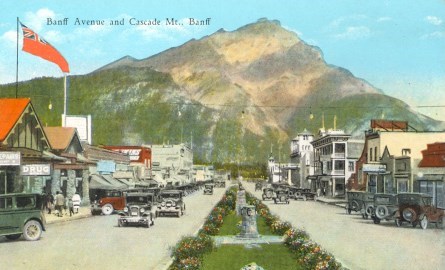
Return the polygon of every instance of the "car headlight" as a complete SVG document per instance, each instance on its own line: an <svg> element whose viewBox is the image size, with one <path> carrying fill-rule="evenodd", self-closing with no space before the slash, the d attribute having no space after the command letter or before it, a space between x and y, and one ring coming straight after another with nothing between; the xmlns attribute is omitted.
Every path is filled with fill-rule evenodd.
<svg viewBox="0 0 445 270"><path fill-rule="evenodd" d="M125 207L124 210L124 212L128 212L129 211L128 207Z"/></svg>
<svg viewBox="0 0 445 270"><path fill-rule="evenodd" d="M140 208L140 212L142 213L146 211L145 210L144 208Z"/></svg>

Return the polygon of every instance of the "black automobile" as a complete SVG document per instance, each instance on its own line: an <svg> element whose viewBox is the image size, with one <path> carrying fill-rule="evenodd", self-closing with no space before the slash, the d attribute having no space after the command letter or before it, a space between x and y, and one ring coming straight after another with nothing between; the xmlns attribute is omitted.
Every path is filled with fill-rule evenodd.
<svg viewBox="0 0 445 270"><path fill-rule="evenodd" d="M366 210L368 206L373 204L374 202L374 194L369 192L359 191L351 191L347 192L347 201L346 210L349 215L352 211L359 212L360 212L362 216L364 219L368 218L368 213L367 215Z"/></svg>
<svg viewBox="0 0 445 270"><path fill-rule="evenodd" d="M398 194L391 194L375 193L374 196L374 202L372 206L368 206L366 209L367 214L369 214L373 220L375 224L379 224L383 220L390 220L394 219L395 214L398 209Z"/></svg>
<svg viewBox="0 0 445 270"><path fill-rule="evenodd" d="M273 200L274 194L274 189L271 187L265 187L267 188L263 188L262 200Z"/></svg>
<svg viewBox="0 0 445 270"><path fill-rule="evenodd" d="M280 203L289 204L289 194L288 190L284 189L276 189L275 192L275 196L273 198L274 203L276 204Z"/></svg>
<svg viewBox="0 0 445 270"><path fill-rule="evenodd" d="M205 183L204 188L203 194L206 195L211 195L213 194L214 184L206 184Z"/></svg>
<svg viewBox="0 0 445 270"><path fill-rule="evenodd" d="M154 193L126 193L126 205L123 211L118 211L118 227L130 225L143 226L148 228L154 224L155 214L155 197Z"/></svg>

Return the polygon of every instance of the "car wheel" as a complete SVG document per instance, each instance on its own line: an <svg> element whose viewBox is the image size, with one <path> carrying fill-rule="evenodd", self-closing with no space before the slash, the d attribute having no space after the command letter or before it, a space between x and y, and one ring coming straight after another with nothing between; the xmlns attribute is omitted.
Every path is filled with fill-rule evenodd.
<svg viewBox="0 0 445 270"><path fill-rule="evenodd" d="M380 219L376 217L374 217L373 220L374 224L380 224Z"/></svg>
<svg viewBox="0 0 445 270"><path fill-rule="evenodd" d="M402 221L398 218L396 218L395 221L395 223L397 227L401 227L402 223Z"/></svg>
<svg viewBox="0 0 445 270"><path fill-rule="evenodd" d="M370 205L366 208L366 213L369 217L370 216L374 213L374 207Z"/></svg>
<svg viewBox="0 0 445 270"><path fill-rule="evenodd" d="M375 210L375 214L379 219L383 219L387 216L389 212L387 207L384 205L379 205Z"/></svg>
<svg viewBox="0 0 445 270"><path fill-rule="evenodd" d="M19 239L22 234L13 234L11 235L6 235L5 237L9 240L15 240Z"/></svg>
<svg viewBox="0 0 445 270"><path fill-rule="evenodd" d="M105 204L102 208L102 213L105 215L109 215L113 213L114 209L112 205L110 204Z"/></svg>
<svg viewBox="0 0 445 270"><path fill-rule="evenodd" d="M40 223L38 221L34 220L29 220L25 225L23 229L23 235L26 240L30 241L34 241L39 239L42 233L42 227Z"/></svg>
<svg viewBox="0 0 445 270"><path fill-rule="evenodd" d="M426 215L424 215L421 220L420 223L421 228L423 229L427 229L428 225L428 219Z"/></svg>
<svg viewBox="0 0 445 270"><path fill-rule="evenodd" d="M416 220L417 220L417 215L414 209L407 207L409 208L405 208L402 213L403 218L408 221L412 222Z"/></svg>

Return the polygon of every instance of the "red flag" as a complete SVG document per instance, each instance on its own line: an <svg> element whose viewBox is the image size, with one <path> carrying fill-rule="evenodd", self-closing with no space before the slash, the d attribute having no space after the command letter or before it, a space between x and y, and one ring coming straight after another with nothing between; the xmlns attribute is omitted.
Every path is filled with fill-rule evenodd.
<svg viewBox="0 0 445 270"><path fill-rule="evenodd" d="M27 27L20 22L22 28L23 34L23 46L22 50L29 53L54 63L58 65L62 71L62 72L69 73L69 66L67 62L63 56L48 42L32 30Z"/></svg>

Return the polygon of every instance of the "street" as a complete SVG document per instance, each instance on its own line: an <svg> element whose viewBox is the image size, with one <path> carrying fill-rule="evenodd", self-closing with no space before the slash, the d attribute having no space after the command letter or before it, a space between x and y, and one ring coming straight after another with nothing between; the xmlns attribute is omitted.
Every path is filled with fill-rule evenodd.
<svg viewBox="0 0 445 270"><path fill-rule="evenodd" d="M155 220L155 225L149 228L139 227L117 227L117 215L103 216L98 216L48 225L40 240L33 242L25 241L22 237L17 241L9 241L0 236L0 258L2 264L1 269L124 269L166 269L170 263L170 250L182 236L191 235L197 232L210 210L221 198L225 191L225 188L214 188L214 195L203 195L202 189L185 197L186 211L183 217L160 217Z"/></svg>
<svg viewBox="0 0 445 270"><path fill-rule="evenodd" d="M396 227L393 221L384 221L377 226L370 219L366 220L362 219L361 215L356 214L348 215L344 208L312 201L291 201L289 205L281 204L275 204L271 201L264 201L272 212L280 217L282 221L290 221L295 228L304 229L310 236L312 240L318 243L325 249L331 253L345 266L352 270L364 269L369 270L376 269L445 269L445 229L436 229L434 224L430 224L427 230L404 225L400 228ZM261 199L261 191L255 191L254 184L244 183L245 189Z"/></svg>

